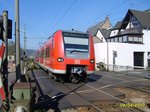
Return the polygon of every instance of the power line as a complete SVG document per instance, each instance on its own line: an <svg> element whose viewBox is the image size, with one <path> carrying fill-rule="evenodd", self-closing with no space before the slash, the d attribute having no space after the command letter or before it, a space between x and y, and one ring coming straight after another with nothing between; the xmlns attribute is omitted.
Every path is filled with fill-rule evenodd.
<svg viewBox="0 0 150 112"><path fill-rule="evenodd" d="M54 21L55 20L57 16L62 9L65 4L67 1L68 0L65 0L61 5L57 11L54 17Z"/></svg>
<svg viewBox="0 0 150 112"><path fill-rule="evenodd" d="M70 6L68 8L58 20L59 21L54 22L56 23L52 26L53 29L60 23L63 18L74 5L77 1L78 0L74 0Z"/></svg>
<svg viewBox="0 0 150 112"><path fill-rule="evenodd" d="M88 18L88 17L93 15L97 10L93 10L94 7L94 9L98 7L99 7L105 3L107 0L105 0L105 2L103 1L99 1L95 6L95 3L93 7L91 7L91 9L85 14L86 16L85 15L84 18ZM76 21L79 21L78 22L78 24L80 24L82 20L80 19L83 18L84 17L81 17L79 18L78 16L75 22L70 25L71 26L77 23ZM89 12L90 12L90 13L89 14Z"/></svg>
<svg viewBox="0 0 150 112"><path fill-rule="evenodd" d="M54 16L53 20L56 20L56 18L61 10L63 9L63 7L67 1L67 0L63 1L62 3L56 12ZM49 25L48 26L46 29L48 29ZM53 24L53 26L54 26L54 25ZM48 37L48 36L47 35L47 37Z"/></svg>
<svg viewBox="0 0 150 112"><path fill-rule="evenodd" d="M123 1L123 2L116 6L111 9L108 10L102 14L103 15L98 17L94 20L100 19L98 18L108 15L106 16L111 15L111 12L119 8L123 5L125 5L125 3L129 2L127 1Z"/></svg>
<svg viewBox="0 0 150 112"><path fill-rule="evenodd" d="M140 6L145 3L145 0L140 2L141 3L134 4L133 2L132 4L130 0L128 0L130 5L133 7L131 8L139 6L140 4ZM119 11L115 13L111 13L111 16L109 17L114 17L112 15L116 16L115 17L119 15L122 11L123 10L119 10ZM125 9L128 10L128 8Z"/></svg>
<svg viewBox="0 0 150 112"><path fill-rule="evenodd" d="M36 39L40 40L39 39L43 40L48 38L25 38L28 40L35 40L33 39L38 40Z"/></svg>
<svg viewBox="0 0 150 112"><path fill-rule="evenodd" d="M115 10L121 6L128 2L129 1L123 1L123 2L116 6L108 10L96 18L91 20L95 22L94 23L93 26L95 23L99 23L94 21L97 21L98 18L99 20L101 16L101 19L104 15L108 15L106 16L110 15L113 10ZM82 27L86 25L88 26L87 23L87 22L81 26L79 27ZM89 21L88 22L89 24Z"/></svg>
<svg viewBox="0 0 150 112"><path fill-rule="evenodd" d="M120 2L120 4L115 6L116 7L110 8L102 14L101 15L109 15L110 17L114 17L113 20L117 20L118 22L117 17L119 18L118 15L123 11L118 10L120 11L117 10L116 12L116 8L117 9L126 3L130 2L128 1L122 1L124 2ZM77 0L74 0L72 3L62 15L59 19L58 17L58 19L53 25L51 29L53 29L53 31L55 27L62 21L64 17L69 11L73 6ZM57 11L55 17L56 15L55 19L57 17L60 11L61 11L64 5L62 5L62 7L60 7ZM137 5L139 4L140 6L141 3L141 2L137 4L129 3L132 7L138 6ZM93 20L91 21L94 22L95 25L96 20L100 18L96 17L94 20L92 19L89 21ZM84 26L88 27L89 26L86 22L85 26L83 22L82 26L78 26L79 27L83 27L83 26L86 27ZM40 38L33 38L36 39L45 39L47 38L43 38L39 37ZM93 10L89 13L91 16L91 12L95 12L95 7L94 10ZM66 0L65 1L61 4L65 4ZM100 17L102 18L100 15L99 16ZM80 23L78 22L77 22L78 24ZM105 2L104 0L103 2Z"/></svg>
<svg viewBox="0 0 150 112"><path fill-rule="evenodd" d="M33 36L29 37L31 36L26 36L26 39L48 39L48 37L43 36L39 37L41 36ZM20 37L23 38L25 37Z"/></svg>

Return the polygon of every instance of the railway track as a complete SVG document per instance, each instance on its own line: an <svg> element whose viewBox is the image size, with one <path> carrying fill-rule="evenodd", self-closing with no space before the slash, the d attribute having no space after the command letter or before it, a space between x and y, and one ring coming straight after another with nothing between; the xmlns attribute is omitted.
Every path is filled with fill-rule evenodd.
<svg viewBox="0 0 150 112"><path fill-rule="evenodd" d="M103 110L102 110L96 106L88 100L78 93L75 91L79 88L73 89L68 86L66 86L68 85L64 83L63 85L69 89L71 91L67 94L71 94L74 93L89 103L91 106L92 107L97 111L99 112L103 112ZM85 85L85 83L82 84Z"/></svg>
<svg viewBox="0 0 150 112"><path fill-rule="evenodd" d="M150 86L144 86L144 84L141 88L141 86L137 86L135 87L129 86L118 88L117 88L119 91L124 93L125 95L126 93L126 97L125 100L135 104L139 104L139 107L143 107L141 109L146 112L149 112L150 110L150 91L149 93L150 89L145 90L147 89L144 88L150 88Z"/></svg>
<svg viewBox="0 0 150 112"><path fill-rule="evenodd" d="M77 111L72 111L75 112L85 112L83 111L90 112L116 112L116 111L120 112L120 111L124 112L128 111L129 112L144 112L146 111L142 108L132 105L137 103L133 102L127 98L117 96L111 93L112 90L111 89L117 90L119 92L123 92L125 96L129 95L124 91L127 91L127 86L131 86L126 84L131 83L132 83L140 81L144 81L148 79L142 79L128 80L124 80L120 78L115 78L115 80L117 79L120 81L112 84L111 84L108 82L103 85L104 86L98 87L100 86L95 87L95 85L92 85L92 83L99 84L100 80L95 80L94 82L90 83L89 80L93 80L94 79L89 79L87 80L89 81L78 84L55 82L52 78L46 75L42 76L35 78L41 81L39 82L43 81L48 83L45 85L48 85L49 82L52 86L52 88L50 87L51 90L53 88L52 92L52 95L51 93L49 94L50 100L54 101L58 99L61 99L57 102L62 103L63 101L61 100L73 101L71 104L72 106L63 109L70 109L71 112L72 109ZM120 86L125 88L126 89L121 88L120 90L118 89L120 84L124 84ZM74 105L73 103L79 103L78 105ZM106 89L110 89L110 91L105 91ZM105 99L104 97L103 99L103 95L107 98ZM107 97L112 98L108 100ZM57 93L61 92L60 93L62 94L55 94ZM111 80L113 80L113 77L111 77ZM54 92L55 90L53 89L56 89L56 92ZM53 84L56 85L53 87ZM81 102L84 102L82 105ZM41 86L44 87L44 85ZM101 96L100 97L100 98L97 97ZM94 98L95 96L95 99L92 98ZM101 98L102 96L102 100Z"/></svg>
<svg viewBox="0 0 150 112"><path fill-rule="evenodd" d="M106 94L120 101L121 102L123 102L124 104L128 104L133 102L122 100L123 99L120 100L119 98L112 96L112 95L102 91L103 90L100 90L105 88L118 86L120 84L128 83L132 83L137 82L137 83L141 81L146 81L150 80L146 77L142 77L142 79L128 80L124 79L126 80L120 78L108 77L113 79L117 79L123 82L119 82L112 84L107 83L107 85L100 87L98 89L94 87L93 87L90 85L88 85L94 89L88 90L89 92L95 89L97 89L97 90ZM134 87L130 86L126 86L126 88L130 88L135 90L136 92L136 90L139 91L143 92L143 94L149 94L150 96L150 86L144 85L145 86L140 86L136 87L138 86ZM133 108L137 111L138 109L138 111L142 111L149 110L150 111L147 107L147 109L143 109L137 108L138 106ZM150 109L150 100L149 103L147 104ZM148 98L150 99L150 97ZM132 108L131 110L133 110Z"/></svg>
<svg viewBox="0 0 150 112"><path fill-rule="evenodd" d="M108 96L113 98L115 100L105 101L93 101L93 102L88 100L88 99L81 95L80 92L77 91L76 93L76 91L79 87L78 88L73 90L73 89L68 86L68 85L64 83L63 85L69 89L71 91L67 94L75 94L79 96L81 98L85 100L89 103L90 103L91 107L90 107L93 112L93 108L95 112L96 111L101 112L106 112L107 109L107 112L109 107L110 108L113 110L109 110L110 111L115 112L117 110L124 112L128 111L128 112L132 111L130 112L145 112L141 109L136 107L128 108L130 107L126 108L122 108L121 105L122 104L127 105L131 102L128 102L124 100L114 96L106 92L96 88L88 84L84 83L82 84L85 85L91 88L96 91L104 94ZM88 111L90 112L90 110Z"/></svg>
<svg viewBox="0 0 150 112"><path fill-rule="evenodd" d="M109 85L109 84L105 86L98 88L98 89L110 87L112 86L118 88L119 86L119 84L126 84L124 85L120 85L122 86L121 89L125 90L122 92L123 91L119 91L125 94L127 98L125 98L123 102L127 104L131 104L132 106L132 103L135 107L135 109L137 109L141 111L148 112L150 111L150 87L149 85L148 87L149 83L145 83L145 82L149 82L150 78L144 77L139 76L139 78L141 79L129 80L122 80L121 78L117 78L118 79L123 81L124 82L120 82ZM138 77L138 76L130 75L133 77ZM116 78L110 77L108 78L116 79ZM128 83L132 83L130 84L128 86ZM143 84L144 81L145 84ZM142 85L141 83L142 82ZM134 85L131 85L132 84Z"/></svg>

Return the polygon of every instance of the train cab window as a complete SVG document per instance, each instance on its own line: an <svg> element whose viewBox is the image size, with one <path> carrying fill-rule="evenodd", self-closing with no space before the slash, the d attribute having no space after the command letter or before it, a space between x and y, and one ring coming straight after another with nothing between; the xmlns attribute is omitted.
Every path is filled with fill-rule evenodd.
<svg viewBox="0 0 150 112"><path fill-rule="evenodd" d="M88 58L89 48L89 35L87 34L77 33L67 32L63 32L64 41L64 45L65 49L66 57L75 58Z"/></svg>

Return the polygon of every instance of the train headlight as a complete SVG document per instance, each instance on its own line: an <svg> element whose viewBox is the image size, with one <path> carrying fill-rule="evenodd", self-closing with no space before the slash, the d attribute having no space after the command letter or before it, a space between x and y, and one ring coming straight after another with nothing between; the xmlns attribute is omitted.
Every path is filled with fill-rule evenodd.
<svg viewBox="0 0 150 112"><path fill-rule="evenodd" d="M90 62L93 63L95 62L94 59L91 59Z"/></svg>
<svg viewBox="0 0 150 112"><path fill-rule="evenodd" d="M62 58L57 58L58 63L59 62L63 62L65 60Z"/></svg>

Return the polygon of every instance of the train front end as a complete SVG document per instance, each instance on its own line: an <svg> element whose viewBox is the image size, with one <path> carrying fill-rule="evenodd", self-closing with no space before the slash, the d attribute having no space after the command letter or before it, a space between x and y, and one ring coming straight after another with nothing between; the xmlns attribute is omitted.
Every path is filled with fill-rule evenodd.
<svg viewBox="0 0 150 112"><path fill-rule="evenodd" d="M94 48L93 41L92 37L88 34L87 33L83 33L71 31L62 31L63 45L63 51L64 56L57 59L57 61L59 61L65 64L65 68L66 72L65 78L66 78L70 81L74 83L79 83L77 82L84 81L86 79L88 74L90 74L94 73L95 67L95 63Z"/></svg>

